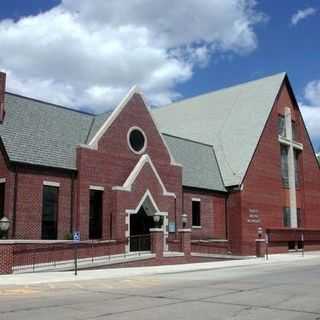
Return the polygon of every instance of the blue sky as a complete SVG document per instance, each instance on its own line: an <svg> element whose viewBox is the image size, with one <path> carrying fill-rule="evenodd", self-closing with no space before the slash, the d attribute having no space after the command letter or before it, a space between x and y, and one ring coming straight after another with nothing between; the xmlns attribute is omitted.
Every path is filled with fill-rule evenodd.
<svg viewBox="0 0 320 320"><path fill-rule="evenodd" d="M0 43L5 43L5 53L22 52L20 56L13 54L11 59L0 56L0 67L8 72L10 90L64 104L100 112L106 107L111 108L134 82L138 83L150 98L152 104L165 104L173 100L191 96L280 72L286 71L302 109L305 120L310 131L316 152L320 150L320 1L310 1L292 0L282 1L264 1L240 0L246 5L234 6L237 1L226 0L223 5L218 0L174 0L170 1L171 11L177 11L176 15L171 13L167 20L160 20L168 14L166 7L148 8L146 0L141 1L143 10L132 9L120 14L115 0L106 1L92 0L92 7L84 0L66 0L62 2L54 0L2 0L0 14ZM106 52L109 57L106 68L111 84L102 76L91 75L82 65L92 62L92 66L104 67L102 57L97 61L92 57L97 47L97 57ZM180 8L189 4L192 15L199 16L199 21L194 20L194 27L190 28L187 18L181 20ZM27 61L31 55L33 69L22 67L20 61ZM121 53L114 57L109 53L108 42ZM127 37L125 50L120 50L123 43L116 41L123 36ZM80 83L79 79L88 73L88 83ZM231 29L230 24L234 20L240 21L237 28ZM196 5L201 2L207 8L208 14ZM127 20L137 28L124 28ZM217 30L218 35L212 36L210 30ZM58 98L51 93L61 90ZM67 73L69 78L64 81L61 77ZM77 43L82 46L77 56ZM6 26L4 19L13 19ZM298 19L291 20L299 11ZM21 17L26 17L25 22L21 23ZM117 74L115 70L120 70L122 77ZM75 62L63 64L70 59ZM143 61L147 68L141 67ZM72 33L77 36L68 38ZM60 11L51 11L62 7ZM123 53L123 59L117 59ZM47 37L46 43L41 41ZM60 39L63 46L59 47ZM86 95L80 94L81 89ZM104 16L104 10L109 12ZM162 26L167 23L166 29ZM41 47L38 53L37 46Z"/></svg>

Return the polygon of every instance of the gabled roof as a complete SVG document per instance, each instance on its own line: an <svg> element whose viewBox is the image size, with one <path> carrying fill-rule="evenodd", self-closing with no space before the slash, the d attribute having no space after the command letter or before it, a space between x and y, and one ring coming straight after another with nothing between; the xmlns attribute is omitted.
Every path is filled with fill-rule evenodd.
<svg viewBox="0 0 320 320"><path fill-rule="evenodd" d="M0 135L2 139L10 161L53 167L68 169L75 169L75 151L77 145L86 142L94 117L93 115L81 112L75 111L62 107L8 93L5 93L5 107L6 113L4 121L0 126Z"/></svg>
<svg viewBox="0 0 320 320"><path fill-rule="evenodd" d="M183 175L182 177L184 186L207 189L212 190L225 192L226 190L223 183L216 157L212 145L209 145L185 139L164 134L164 137L176 161L183 165Z"/></svg>
<svg viewBox="0 0 320 320"><path fill-rule="evenodd" d="M257 80L174 103L165 107L154 109L153 113L161 132L167 134L201 142L206 144L213 145L225 186L232 186L241 184L267 120L282 83L286 77L285 73L281 73L272 76Z"/></svg>
<svg viewBox="0 0 320 320"><path fill-rule="evenodd" d="M152 111L152 115L159 127L165 142L172 154L173 158L183 165L183 185L187 186L221 191L225 191L225 186L236 185L240 184L248 166L282 82L286 74L279 74L273 76L175 103ZM48 103L9 93L5 93L5 104L6 114L4 122L0 126L0 135L10 161L67 169L76 170L76 147L80 144L89 144L112 115L113 111L97 115L81 112Z"/></svg>

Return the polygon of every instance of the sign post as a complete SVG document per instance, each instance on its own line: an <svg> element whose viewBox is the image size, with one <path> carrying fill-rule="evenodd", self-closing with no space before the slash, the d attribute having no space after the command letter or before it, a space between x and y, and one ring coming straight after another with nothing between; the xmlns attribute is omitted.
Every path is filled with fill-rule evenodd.
<svg viewBox="0 0 320 320"><path fill-rule="evenodd" d="M80 241L80 233L79 231L75 231L73 234L74 250L74 265L75 277L78 273L78 244Z"/></svg>

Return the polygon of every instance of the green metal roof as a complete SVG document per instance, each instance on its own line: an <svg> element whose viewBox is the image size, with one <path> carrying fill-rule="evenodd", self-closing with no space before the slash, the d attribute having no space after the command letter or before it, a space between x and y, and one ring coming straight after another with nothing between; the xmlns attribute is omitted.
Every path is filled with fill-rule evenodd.
<svg viewBox="0 0 320 320"><path fill-rule="evenodd" d="M156 121L161 132L175 136L197 141L208 144L213 146L225 186L240 185L250 162L281 85L285 77L285 73L281 73L276 75L217 91L174 103L170 105L153 110L153 114Z"/></svg>
<svg viewBox="0 0 320 320"><path fill-rule="evenodd" d="M221 176L215 155L213 147L209 145L188 140L185 139L164 134L163 136L175 160L179 163L183 165L183 185L186 186L219 191L226 191Z"/></svg>

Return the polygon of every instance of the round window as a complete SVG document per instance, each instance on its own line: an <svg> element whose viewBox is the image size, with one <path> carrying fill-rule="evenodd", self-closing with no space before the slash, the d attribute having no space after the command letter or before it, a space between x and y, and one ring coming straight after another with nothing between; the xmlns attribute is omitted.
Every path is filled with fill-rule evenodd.
<svg viewBox="0 0 320 320"><path fill-rule="evenodd" d="M142 153L145 148L146 143L146 139L145 135L141 129L136 128L132 128L129 132L129 138L128 136L129 141L129 145L132 150L137 153Z"/></svg>

